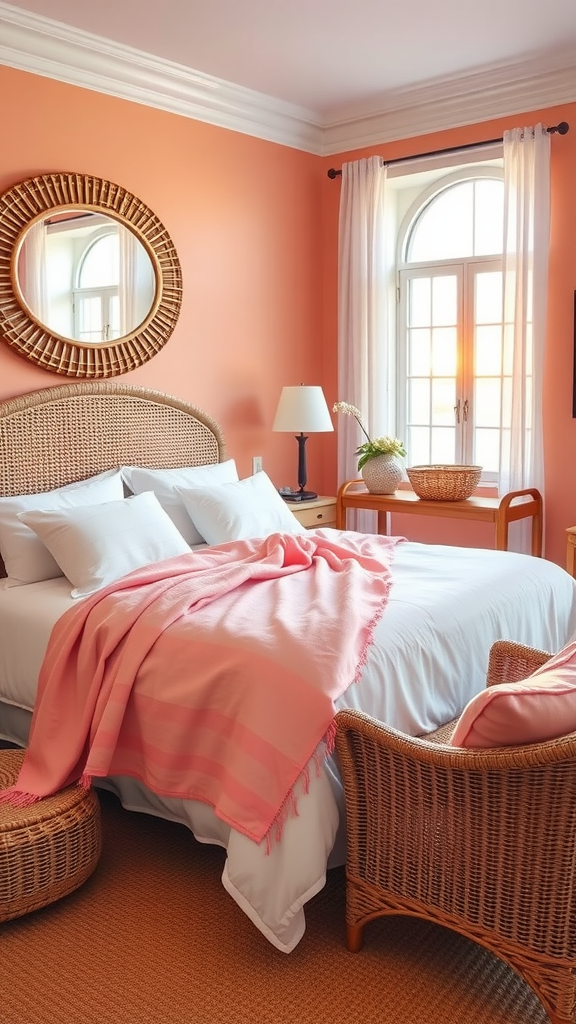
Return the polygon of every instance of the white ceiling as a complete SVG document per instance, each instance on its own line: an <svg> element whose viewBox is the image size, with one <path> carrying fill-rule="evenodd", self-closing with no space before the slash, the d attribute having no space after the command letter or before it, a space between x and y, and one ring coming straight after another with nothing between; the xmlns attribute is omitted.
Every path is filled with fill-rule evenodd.
<svg viewBox="0 0 576 1024"><path fill-rule="evenodd" d="M198 92L239 86L251 110L275 111L307 126L310 141L302 147L321 150L310 133L336 129L325 151L344 149L347 142L364 143L383 114L405 111L403 134L415 134L411 111L422 102L448 109L456 100L473 107L459 119L451 112L445 126L535 107L535 82L546 104L576 100L576 0L333 0L18 0L10 4L0 3L0 62L24 67L22 35L25 29L33 52L38 45L37 28L44 39L43 58L48 40L54 46L54 66L38 70L65 78L57 69L67 64L59 49L72 43L92 56L84 61L84 73L95 75L94 50L108 57L147 66L147 86L152 74L184 80ZM400 137L401 118L396 116L395 137ZM495 113L487 115L482 107L481 97ZM109 68L103 68L104 91L115 91L104 84ZM160 64L142 61L142 57L158 58ZM427 116L431 128L444 126ZM358 124L364 124L364 135L358 135Z"/></svg>

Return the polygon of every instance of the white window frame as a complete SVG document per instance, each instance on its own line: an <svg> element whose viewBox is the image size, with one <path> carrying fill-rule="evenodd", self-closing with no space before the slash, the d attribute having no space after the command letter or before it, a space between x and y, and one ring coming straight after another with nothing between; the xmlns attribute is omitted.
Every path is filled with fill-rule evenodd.
<svg viewBox="0 0 576 1024"><path fill-rule="evenodd" d="M407 350L406 343L407 321L407 282L409 278L437 276L450 273L457 275L459 292L457 329L460 342L459 350L463 356L459 363L455 398L460 399L460 430L456 433L455 462L471 462L474 428L473 395L474 391L473 340L474 283L476 272L502 270L504 261L500 255L472 256L426 262L406 262L405 253L409 243L411 232L419 216L432 199L447 188L460 183L481 178L503 179L501 160L491 165L469 163L447 174L437 169L433 181L424 186L413 199L400 222L397 235L396 258L396 430L399 437L407 438ZM481 482L494 484L497 480L497 472L484 471ZM466 399L468 400L468 421L464 421L463 412Z"/></svg>
<svg viewBox="0 0 576 1024"><path fill-rule="evenodd" d="M104 226L92 233L79 255L74 276L74 283L72 298L73 305L74 333L75 338L83 340L83 333L80 329L80 312L83 299L99 298L100 302L102 328L100 341L104 342L117 339L120 335L120 330L112 331L110 327L111 319L110 304L113 299L119 297L120 282L114 285L84 288L80 286L80 280L85 260L90 251L100 240L108 235L117 234L117 227ZM90 339L93 344L94 339Z"/></svg>

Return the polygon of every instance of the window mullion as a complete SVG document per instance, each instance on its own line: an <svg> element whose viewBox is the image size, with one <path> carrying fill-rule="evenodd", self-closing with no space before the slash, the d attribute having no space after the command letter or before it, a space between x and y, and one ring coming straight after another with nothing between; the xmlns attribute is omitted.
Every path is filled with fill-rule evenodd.
<svg viewBox="0 0 576 1024"><path fill-rule="evenodd" d="M465 405L466 413L463 419L461 438L461 447L458 461L464 464L472 464L474 460L473 454L474 444L474 375L475 371L474 362L474 341L475 337L474 314L474 276L469 263L464 263L462 269L462 325L460 338L461 348L461 358L460 362L461 370L461 390L463 407Z"/></svg>

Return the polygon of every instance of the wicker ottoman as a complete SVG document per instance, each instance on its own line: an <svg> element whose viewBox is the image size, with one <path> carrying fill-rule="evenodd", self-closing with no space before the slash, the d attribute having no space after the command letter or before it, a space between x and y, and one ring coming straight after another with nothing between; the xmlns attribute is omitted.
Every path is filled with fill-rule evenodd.
<svg viewBox="0 0 576 1024"><path fill-rule="evenodd" d="M29 807L20 808L0 803L0 921L6 921L42 907L73 891L87 879L96 867L101 851L100 807L95 792L72 785L52 796L43 799ZM8 788L17 778L24 755L23 751L0 750L0 789Z"/></svg>

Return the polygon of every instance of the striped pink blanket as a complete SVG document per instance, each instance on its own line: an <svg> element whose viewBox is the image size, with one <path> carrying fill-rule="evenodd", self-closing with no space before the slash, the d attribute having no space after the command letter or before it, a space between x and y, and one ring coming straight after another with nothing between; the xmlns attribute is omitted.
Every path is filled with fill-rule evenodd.
<svg viewBox="0 0 576 1024"><path fill-rule="evenodd" d="M360 674L376 623L384 610L391 584L390 566L397 539L321 530L301 535L275 534L266 539L233 542L148 566L122 578L65 613L54 627L41 672L28 749L18 782L0 798L26 805L77 780L87 785L91 778L122 774L136 777L157 794L203 801L211 805L218 817L257 842L279 835L287 814L296 812L295 786L299 780L306 786L307 773L332 741L334 702Z"/></svg>

